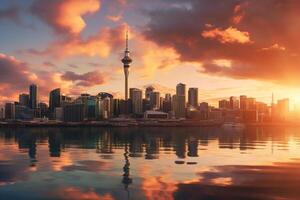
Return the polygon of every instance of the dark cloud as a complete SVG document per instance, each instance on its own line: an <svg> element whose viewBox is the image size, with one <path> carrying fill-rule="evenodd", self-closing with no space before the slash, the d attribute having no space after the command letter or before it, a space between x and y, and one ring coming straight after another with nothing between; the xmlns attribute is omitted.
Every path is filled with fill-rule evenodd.
<svg viewBox="0 0 300 200"><path fill-rule="evenodd" d="M143 32L146 38L155 42L160 45L173 48L179 53L181 61L195 61L205 63L201 71L209 74L227 76L235 78L267 80L279 83L296 85L300 83L299 75L300 71L299 65L300 61L300 56L298 53L300 49L299 39L300 29L300 1L294 0L288 0L284 1L278 0L254 0L250 1L246 0L230 0L226 1L212 0L189 0L185 1L171 0L173 6L167 8L151 10L146 13L151 18ZM230 68L218 65L213 62L217 59L224 59L231 60L232 64Z"/></svg>
<svg viewBox="0 0 300 200"><path fill-rule="evenodd" d="M1 89L0 87L1 94L11 95L13 93L24 89L31 83L31 79L29 71L27 64L19 61L13 57L5 55L6 54L0 54L0 71L1 71L0 75L0 79Z"/></svg>
<svg viewBox="0 0 300 200"><path fill-rule="evenodd" d="M20 10L18 6L13 6L9 7L5 9L1 9L0 12L0 20L3 19L8 19L18 23L20 22Z"/></svg>
<svg viewBox="0 0 300 200"><path fill-rule="evenodd" d="M106 74L96 70L97 71L93 71L82 74L78 74L74 72L70 71L65 72L62 76L61 76L63 80L71 81L76 82L77 87L78 86L91 87L93 86L105 84L107 80L109 77L110 76Z"/></svg>

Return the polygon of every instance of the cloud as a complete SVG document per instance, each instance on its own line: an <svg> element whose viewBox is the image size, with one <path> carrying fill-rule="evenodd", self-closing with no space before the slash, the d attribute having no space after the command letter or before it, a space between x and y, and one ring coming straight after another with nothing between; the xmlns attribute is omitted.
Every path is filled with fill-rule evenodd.
<svg viewBox="0 0 300 200"><path fill-rule="evenodd" d="M299 40L300 28L300 1L292 0L281 1L275 0L267 0L263 1L257 0L250 1L246 0L229 0L225 2L217 0L188 0L184 3L191 5L187 7L182 6L170 7L148 10L145 14L150 18L143 30L143 34L146 39L154 42L161 47L173 49L178 55L180 62L193 62L204 63L199 72L219 76L225 76L237 79L251 79L267 81L287 85L299 85L300 81L298 77L300 73L299 62L300 64L300 57L298 53L300 50ZM221 59L229 60L232 64L230 68L217 65L213 61ZM180 3L176 0L173 0L172 3Z"/></svg>
<svg viewBox="0 0 300 200"><path fill-rule="evenodd" d="M107 73L103 73L99 71L95 70L97 71L93 71L82 74L78 74L74 72L68 71L61 75L61 77L63 80L75 82L77 86L92 87L92 86L105 84L110 77Z"/></svg>
<svg viewBox="0 0 300 200"><path fill-rule="evenodd" d="M242 32L235 28L231 27L228 28L224 30L217 28L211 30L207 30L202 32L202 35L204 38L215 39L219 40L222 43L240 43L242 44L249 43L251 42L249 33L247 32Z"/></svg>
<svg viewBox="0 0 300 200"><path fill-rule="evenodd" d="M48 71L42 70L34 70L33 71L34 67L27 64L18 60L14 57L3 54L0 53L0 72L1 70L0 79L0 102L13 101L17 100L19 94L21 93L28 92L28 88L30 84L37 84L39 90L40 100L47 103L49 92L54 88L61 88L64 93L70 95L75 95L79 94L83 90L93 86L105 84L110 78L110 74L97 71L93 71L82 74L78 74L74 72L68 71L63 73L59 72Z"/></svg>
<svg viewBox="0 0 300 200"><path fill-rule="evenodd" d="M125 33L127 25L126 24L122 24L112 28L106 27L101 29L94 35L88 37L88 38L84 39L80 37L65 38L61 40L56 41L50 44L46 49L40 50L33 49L19 50L18 53L20 53L41 56L49 56L61 59L66 57L79 56L85 56L92 57L97 56L105 58L109 56L113 51L120 50L120 46L124 47L124 41Z"/></svg>
<svg viewBox="0 0 300 200"><path fill-rule="evenodd" d="M56 67L56 65L49 61L45 61L44 63L43 61L43 65L47 67Z"/></svg>
<svg viewBox="0 0 300 200"><path fill-rule="evenodd" d="M0 20L3 19L8 19L18 23L20 22L20 10L18 6L12 6L10 7L9 7L5 9L0 10Z"/></svg>
<svg viewBox="0 0 300 200"><path fill-rule="evenodd" d="M86 23L83 17L88 14L92 14L100 9L100 0L87 0L83 1L75 0L35 0L31 7L31 12L45 22L51 27L58 33L62 33L66 34L75 35L79 34L85 27Z"/></svg>
<svg viewBox="0 0 300 200"><path fill-rule="evenodd" d="M1 70L0 79L0 93L3 95L1 99L6 99L11 96L15 94L15 92L22 90L26 88L26 85L29 85L34 78L30 72L29 71L27 64L19 61L15 58L14 57L3 54L0 53L0 72Z"/></svg>

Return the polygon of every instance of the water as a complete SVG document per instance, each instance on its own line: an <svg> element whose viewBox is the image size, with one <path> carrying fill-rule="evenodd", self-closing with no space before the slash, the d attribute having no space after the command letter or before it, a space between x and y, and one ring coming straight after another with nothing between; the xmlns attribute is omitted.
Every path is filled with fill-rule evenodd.
<svg viewBox="0 0 300 200"><path fill-rule="evenodd" d="M242 131L232 130L224 130L220 128L79 128L21 128L19 129L0 129L0 199L93 199L97 200L156 199L280 199L300 199L300 128L253 128Z"/></svg>

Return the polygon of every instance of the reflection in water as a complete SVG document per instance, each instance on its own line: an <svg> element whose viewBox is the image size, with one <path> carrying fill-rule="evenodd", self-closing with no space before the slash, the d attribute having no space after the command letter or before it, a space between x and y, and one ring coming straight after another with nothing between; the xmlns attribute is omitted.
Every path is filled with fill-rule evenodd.
<svg viewBox="0 0 300 200"><path fill-rule="evenodd" d="M124 173L123 176L122 183L124 184L124 188L125 190L128 194L128 200L130 196L129 193L128 186L132 183L132 179L130 177L130 164L128 154L128 146L126 142L125 145L124 152L125 164L123 168Z"/></svg>
<svg viewBox="0 0 300 200"><path fill-rule="evenodd" d="M299 186L300 188L300 160L287 163L275 163L269 166L260 166L262 165L255 166L247 165L225 166L221 166L199 174L201 180L190 183L182 183L178 184L178 189L174 195L174 199L183 199L187 196L192 200L205 199L209 200L214 199L235 199L252 200L257 199L261 200L274 199L299 199L300 195Z"/></svg>
<svg viewBox="0 0 300 200"><path fill-rule="evenodd" d="M60 128L0 129L0 198L9 199L172 199L299 199L300 171L300 157L300 128L281 128L249 128L242 131L230 131L217 128L85 128ZM54 188L50 193L46 188Z"/></svg>

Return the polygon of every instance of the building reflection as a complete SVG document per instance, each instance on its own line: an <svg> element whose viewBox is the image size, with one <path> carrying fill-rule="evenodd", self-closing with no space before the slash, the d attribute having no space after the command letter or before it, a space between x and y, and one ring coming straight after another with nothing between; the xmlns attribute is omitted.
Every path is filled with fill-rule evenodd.
<svg viewBox="0 0 300 200"><path fill-rule="evenodd" d="M59 128L37 129L10 129L0 132L0 139L9 142L17 142L19 149L28 153L28 157L34 166L37 158L37 144L43 144L48 143L49 153L49 157L60 157L63 149L74 148L89 149L93 150L100 155L100 159L113 159L113 155L126 144L125 161L130 157L149 159L159 159L161 154L175 154L178 159L187 159L190 157L198 157L200 152L206 149L209 144L213 143L217 144L219 149L234 149L242 151L246 151L261 148L266 148L272 141L273 147L283 150L288 149L288 143L291 136L298 133L290 129L283 128L248 128L242 131L226 131L216 128L188 128L184 129L168 128L145 128L141 129L137 128L116 129L96 128Z"/></svg>
<svg viewBox="0 0 300 200"><path fill-rule="evenodd" d="M61 155L61 137L60 133L49 133L49 140L48 138L49 149L50 157L60 157Z"/></svg>
<svg viewBox="0 0 300 200"><path fill-rule="evenodd" d="M123 176L122 183L124 184L124 188L127 193L128 197L128 199L130 199L129 186L132 182L132 178L130 178L130 165L129 156L128 145L129 144L125 143L124 150L124 155L123 153L125 162L123 169Z"/></svg>

